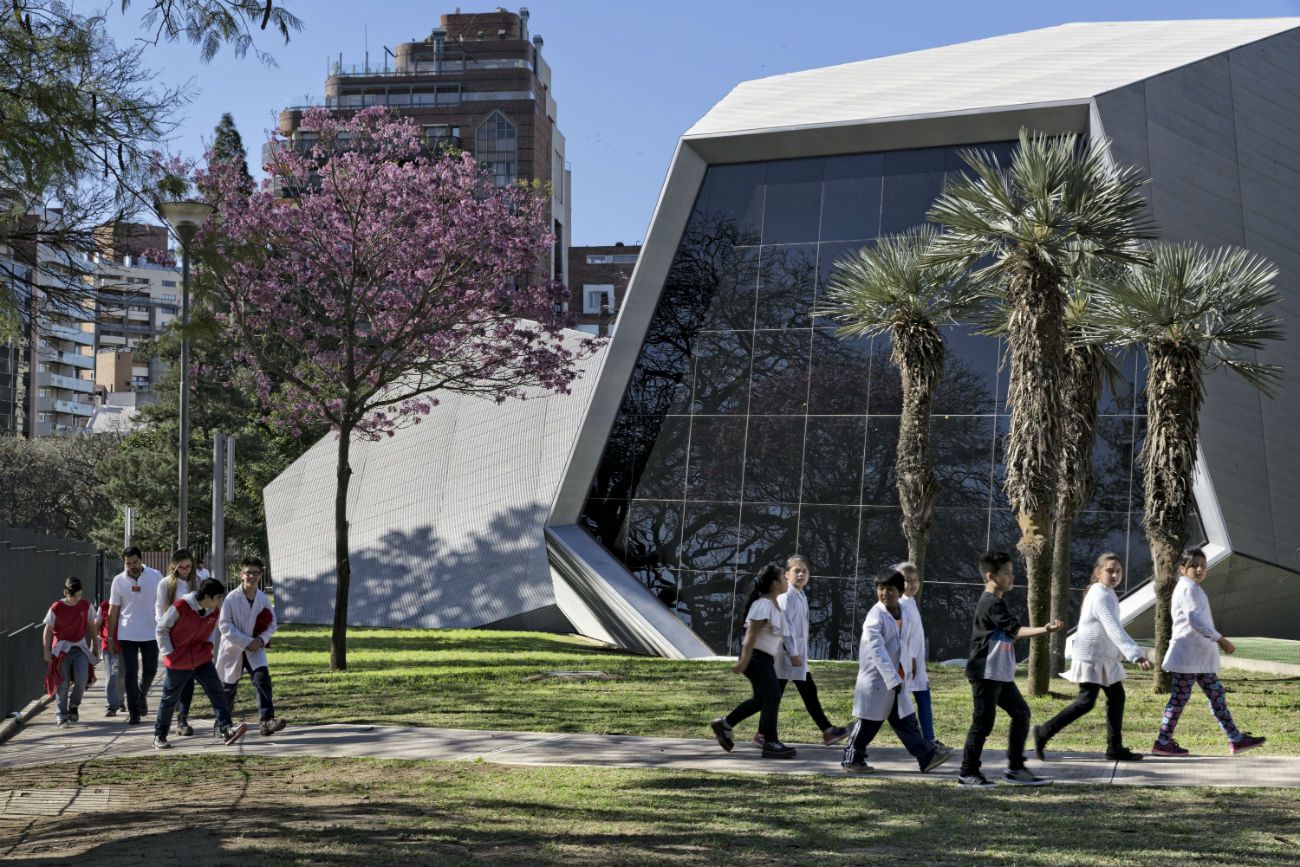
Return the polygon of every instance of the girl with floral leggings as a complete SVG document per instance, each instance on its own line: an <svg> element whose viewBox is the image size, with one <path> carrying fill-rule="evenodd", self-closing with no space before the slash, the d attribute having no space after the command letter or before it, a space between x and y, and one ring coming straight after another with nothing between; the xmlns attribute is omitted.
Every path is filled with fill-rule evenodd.
<svg viewBox="0 0 1300 867"><path fill-rule="evenodd" d="M1199 684L1209 700L1211 710L1228 738L1233 756L1265 743L1265 737L1255 737L1237 728L1228 709L1224 689L1216 676L1220 666L1219 649L1231 655L1235 650L1233 643L1215 629L1207 595L1200 585L1207 575L1207 562L1201 548L1188 548L1182 553L1178 567L1179 578L1172 597L1172 636L1161 667L1171 674L1171 693L1153 749L1153 755L1177 757L1189 754L1173 740L1173 734L1183 710L1192 695L1194 685Z"/></svg>

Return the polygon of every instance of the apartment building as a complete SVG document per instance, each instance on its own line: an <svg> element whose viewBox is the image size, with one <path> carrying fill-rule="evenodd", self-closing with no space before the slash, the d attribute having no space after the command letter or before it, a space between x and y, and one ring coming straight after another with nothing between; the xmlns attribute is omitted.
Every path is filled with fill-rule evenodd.
<svg viewBox="0 0 1300 867"><path fill-rule="evenodd" d="M551 71L542 54L543 38L529 33L529 13L525 7L514 13L499 7L493 12L444 14L428 36L383 49L382 59L366 56L361 64L333 63L325 82L323 108L346 112L380 104L416 122L424 129L430 149L458 149L470 152L501 187L520 179L535 179L551 185L551 212L556 241L551 263L552 278L566 282L571 219L570 173L565 160L565 141L557 123L557 105L551 89ZM311 146L315 134L301 125L307 105L284 108L279 117L279 130L297 146ZM271 152L264 149L264 163Z"/></svg>
<svg viewBox="0 0 1300 867"><path fill-rule="evenodd" d="M576 329L594 335L607 336L612 333L616 316L623 303L626 290L640 252L640 246L629 246L619 242L611 246L583 246L570 248L568 273L571 292L570 311L574 317Z"/></svg>
<svg viewBox="0 0 1300 867"><path fill-rule="evenodd" d="M85 431L95 406L95 306L93 294L85 290L83 266L70 254L45 245L36 247L36 266L31 269L29 280L33 310L40 311L28 321L28 366L30 389L27 400L26 436L37 437ZM80 296L80 301L67 301Z"/></svg>
<svg viewBox="0 0 1300 867"><path fill-rule="evenodd" d="M106 251L95 256L93 279L97 304L95 320L97 365L104 368L104 372L95 374L97 383L105 393L129 391L143 394L153 391L166 366L159 362L140 358L132 351L141 343L155 338L180 315L181 276L178 267L150 261L142 255L128 253L115 258Z"/></svg>

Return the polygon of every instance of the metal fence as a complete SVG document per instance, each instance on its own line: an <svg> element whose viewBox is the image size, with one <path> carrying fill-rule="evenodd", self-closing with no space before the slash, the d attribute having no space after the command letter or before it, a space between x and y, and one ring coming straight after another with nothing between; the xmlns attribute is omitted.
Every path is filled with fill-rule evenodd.
<svg viewBox="0 0 1300 867"><path fill-rule="evenodd" d="M41 644L42 621L50 605L61 597L64 579L72 574L80 578L85 589L83 595L95 605L98 592L108 592L105 580L120 570L120 561L102 557L93 544L0 525L0 712L7 717L41 695L45 668Z"/></svg>

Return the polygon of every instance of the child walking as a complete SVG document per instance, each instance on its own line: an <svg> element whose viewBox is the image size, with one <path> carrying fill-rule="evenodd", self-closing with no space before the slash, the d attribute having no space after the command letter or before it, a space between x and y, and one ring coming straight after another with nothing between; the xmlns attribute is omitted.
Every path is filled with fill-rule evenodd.
<svg viewBox="0 0 1300 867"><path fill-rule="evenodd" d="M1173 738L1174 731L1195 685L1199 684L1209 701L1210 708L1229 740L1231 754L1235 755L1262 745L1267 738L1254 736L1237 728L1227 707L1225 690L1216 676L1220 666L1219 649L1231 655L1235 650L1234 644L1215 629L1207 595L1201 586L1207 574L1207 559L1201 548L1189 547L1182 552L1178 568L1179 577L1172 596L1172 636L1162 662L1162 668L1171 674L1171 693L1152 752L1157 756L1179 757L1188 755L1189 751L1179 746Z"/></svg>
<svg viewBox="0 0 1300 867"><path fill-rule="evenodd" d="M924 629L917 602L921 589L921 579L916 565L909 561L903 561L892 567L904 577L904 593L899 602L904 615L906 645L903 662L906 675L906 689L911 695L916 706L918 721L925 739L938 747L946 749L946 745L936 739L933 725L932 704L926 668L926 643Z"/></svg>
<svg viewBox="0 0 1300 867"><path fill-rule="evenodd" d="M116 643L116 635L109 636L109 616L110 602L105 599L100 602L98 617L100 650L106 676L105 694L106 698L105 717L114 717L119 712L126 711L124 692L124 684L121 671L121 656L112 650Z"/></svg>
<svg viewBox="0 0 1300 867"><path fill-rule="evenodd" d="M196 591L198 586L198 579L195 574L194 561L190 551L186 549L176 550L170 559L167 576L158 584L155 601L155 617L159 622L180 596ZM183 736L193 735L194 731L188 720L194 692L194 681L190 680L181 691L178 702L175 734Z"/></svg>
<svg viewBox="0 0 1300 867"><path fill-rule="evenodd" d="M719 717L711 722L713 733L724 750L731 751L734 745L732 734L734 726L756 713L760 714L759 731L763 738L762 755L769 758L793 758L797 751L779 741L777 726L781 689L775 669L775 661L783 646L784 619L777 602L777 597L789 588L783 571L778 564L772 563L764 567L756 578L746 604L746 633L740 654L733 671L744 675L751 683L753 695L725 717Z"/></svg>
<svg viewBox="0 0 1300 867"><path fill-rule="evenodd" d="M924 736L917 721L912 696L904 688L906 681L904 666L907 624L900 603L905 585L904 575L891 568L879 574L876 579L877 603L869 610L864 623L860 647L859 671L855 687L853 712L857 719L841 763L844 770L851 773L871 773L874 769L866 763L868 747L885 719L925 774L951 759L952 751L935 745Z"/></svg>
<svg viewBox="0 0 1300 867"><path fill-rule="evenodd" d="M810 566L805 558L797 554L787 558L785 576L789 589L777 599L783 618L783 653L777 654L776 667L782 697L789 681L793 681L808 713L823 736L824 744L830 746L848 735L847 728L832 724L824 712L808 661L809 607L804 591L810 577ZM764 738L761 732L755 734L753 741L759 748L763 746Z"/></svg>
<svg viewBox="0 0 1300 867"><path fill-rule="evenodd" d="M284 729L285 720L276 718L269 667L265 650L278 625L267 597L259 588L264 569L263 560L249 555L241 563L241 588L228 595L222 604L219 619L221 643L216 663L219 677L223 683L230 711L233 715L239 681L244 671L248 671L256 692L261 734L267 736Z"/></svg>
<svg viewBox="0 0 1300 867"><path fill-rule="evenodd" d="M1014 682L1016 661L1014 641L1051 633L1062 629L1061 621L1056 620L1041 627L1022 627L1006 605L1003 596L1012 589L1014 580L1012 558L1003 551L989 551L980 557L979 566L986 588L978 601L972 628L971 651L965 672L972 688L973 706L972 723L966 739L958 784L963 787L980 788L994 785L980 771L983 745L993 727L998 707L1010 716L1010 730L1007 753L1008 767L1002 776L1005 782L1021 785L1046 785L1051 781L1035 775L1025 767L1024 747L1029 733L1030 711Z"/></svg>
<svg viewBox="0 0 1300 867"><path fill-rule="evenodd" d="M90 642L95 635L96 621L94 611L89 601L82 598L81 580L73 575L65 579L62 598L51 605L44 619L43 642L43 657L46 664L45 687L48 694L56 697L56 718L58 727L66 727L79 720L78 708L87 685L93 681L92 651Z"/></svg>
<svg viewBox="0 0 1300 867"><path fill-rule="evenodd" d="M1144 670L1152 667L1140 648L1124 629L1119 620L1119 605L1115 590L1123 580L1123 564L1116 553L1106 552L1097 557L1092 572L1092 583L1082 603L1078 628L1073 638L1070 669L1062 675L1079 686L1079 692L1073 703L1042 725L1033 727L1034 751L1038 761L1045 761L1045 748L1050 739L1073 722L1093 709L1100 691L1106 694L1107 759L1113 761L1136 761L1143 757L1123 745L1122 728L1126 695L1123 682L1127 677L1120 660L1126 658Z"/></svg>
<svg viewBox="0 0 1300 867"><path fill-rule="evenodd" d="M220 606L226 589L218 579L203 579L196 591L185 594L172 605L158 622L156 633L157 641L166 669L161 700L158 708L153 745L155 749L167 749L171 746L167 739L173 712L186 685L197 680L214 708L218 732L228 746L246 734L247 724L233 726L222 685L213 663L213 651L218 632L214 613Z"/></svg>

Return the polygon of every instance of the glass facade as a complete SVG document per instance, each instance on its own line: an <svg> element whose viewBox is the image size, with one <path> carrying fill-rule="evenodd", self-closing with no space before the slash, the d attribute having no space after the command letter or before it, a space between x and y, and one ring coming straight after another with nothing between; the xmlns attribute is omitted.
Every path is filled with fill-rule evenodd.
<svg viewBox="0 0 1300 867"><path fill-rule="evenodd" d="M884 235L920 223L948 173L964 166L952 147L709 167L676 254L584 508L582 525L719 653L734 652L743 632L743 606L753 574L764 564L799 552L810 560L811 657L852 658L865 611L874 603L874 573L906 556L893 470L902 394L886 338L840 340L831 323L810 317L837 259ZM981 588L975 561L989 546L1013 551L1018 533L1001 487L1007 375L999 342L957 325L946 329L948 362L934 405L933 452L942 487L928 551L926 585L921 601L932 660L965 655L972 610ZM1131 584L1145 579L1150 561L1141 529L1140 473L1132 472L1143 434L1140 358L1123 358L1124 381L1104 395L1096 450L1097 492L1076 525L1073 549L1076 611L1093 557L1110 548L1125 558ZM1005 162L1012 144L987 145ZM1023 613L1022 588L1009 601Z"/></svg>

